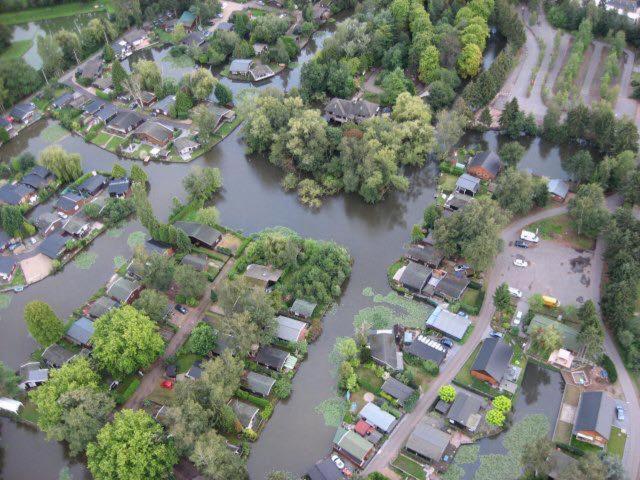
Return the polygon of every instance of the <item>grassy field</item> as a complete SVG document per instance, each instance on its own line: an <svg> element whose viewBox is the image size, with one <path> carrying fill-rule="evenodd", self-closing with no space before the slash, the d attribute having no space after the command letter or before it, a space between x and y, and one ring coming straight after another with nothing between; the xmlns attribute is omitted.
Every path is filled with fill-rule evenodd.
<svg viewBox="0 0 640 480"><path fill-rule="evenodd" d="M563 214L534 223L525 228L530 231L539 230L539 235L542 239L553 240L558 240L566 243L578 249L587 250L593 249L594 243L592 239L577 234L570 223L570 218L567 214Z"/></svg>
<svg viewBox="0 0 640 480"><path fill-rule="evenodd" d="M622 459L624 452L627 435L621 431L618 427L612 426L610 437L607 447L607 451L612 454Z"/></svg>
<svg viewBox="0 0 640 480"><path fill-rule="evenodd" d="M105 132L100 132L93 138L92 143L101 146L105 145L111 138L112 136L109 134Z"/></svg>
<svg viewBox="0 0 640 480"><path fill-rule="evenodd" d="M463 303L472 306L476 306L480 309L482 305L483 299L481 295L481 290L471 288L467 288L464 293L461 299Z"/></svg>
<svg viewBox="0 0 640 480"><path fill-rule="evenodd" d="M13 25L62 17L73 16L93 12L106 11L108 2L104 0L96 0L96 3L70 3L54 6L29 9L15 12L9 12L0 14L0 22L9 25Z"/></svg>
<svg viewBox="0 0 640 480"><path fill-rule="evenodd" d="M5 60L21 58L33 45L33 39L27 39L14 42L4 51L0 54L0 58Z"/></svg>
<svg viewBox="0 0 640 480"><path fill-rule="evenodd" d="M423 466L406 456L401 454L393 461L392 466L400 471L400 472L408 474L412 477L418 479L422 480L426 479L426 475L423 469Z"/></svg>

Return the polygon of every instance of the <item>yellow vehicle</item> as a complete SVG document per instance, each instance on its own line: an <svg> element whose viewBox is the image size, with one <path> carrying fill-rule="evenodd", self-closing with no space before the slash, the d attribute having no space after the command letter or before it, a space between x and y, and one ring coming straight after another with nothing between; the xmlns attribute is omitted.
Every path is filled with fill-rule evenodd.
<svg viewBox="0 0 640 480"><path fill-rule="evenodd" d="M560 303L556 298L549 296L542 296L543 303L546 307L555 308L553 307L557 307L561 304Z"/></svg>

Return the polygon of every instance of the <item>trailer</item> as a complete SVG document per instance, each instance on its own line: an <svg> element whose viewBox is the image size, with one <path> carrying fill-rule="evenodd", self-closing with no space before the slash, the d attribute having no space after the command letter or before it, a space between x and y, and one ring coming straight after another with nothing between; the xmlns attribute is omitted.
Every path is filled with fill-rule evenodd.
<svg viewBox="0 0 640 480"><path fill-rule="evenodd" d="M521 231L520 239L531 242L535 243L539 243L538 231L534 232L523 230Z"/></svg>

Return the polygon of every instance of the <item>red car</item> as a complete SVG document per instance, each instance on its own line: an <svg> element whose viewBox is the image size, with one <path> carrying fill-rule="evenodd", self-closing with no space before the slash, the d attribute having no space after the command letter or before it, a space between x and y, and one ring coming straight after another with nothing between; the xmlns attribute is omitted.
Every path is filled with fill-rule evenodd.
<svg viewBox="0 0 640 480"><path fill-rule="evenodd" d="M173 389L174 383L170 380L166 380L162 382L161 383L161 387L167 389Z"/></svg>

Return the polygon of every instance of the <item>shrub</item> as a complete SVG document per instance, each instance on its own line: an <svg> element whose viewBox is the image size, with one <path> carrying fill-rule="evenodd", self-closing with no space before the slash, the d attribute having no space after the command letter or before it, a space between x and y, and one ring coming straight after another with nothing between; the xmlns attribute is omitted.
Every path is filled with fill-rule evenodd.
<svg viewBox="0 0 640 480"><path fill-rule="evenodd" d="M450 403L454 401L456 397L456 393L455 388L451 385L445 385L441 387L440 388L438 392L439 398L444 401Z"/></svg>
<svg viewBox="0 0 640 480"><path fill-rule="evenodd" d="M213 290L211 290L210 293L210 298L213 303L217 302L218 298L218 294Z"/></svg>
<svg viewBox="0 0 640 480"><path fill-rule="evenodd" d="M606 370L611 383L616 383L618 376L616 368L613 362L609 356L605 354L603 354L600 360L600 366Z"/></svg>
<svg viewBox="0 0 640 480"><path fill-rule="evenodd" d="M267 406L272 404L268 400L251 394L243 390L236 390L235 396L240 399L252 404L259 408L263 409L267 408Z"/></svg>
<svg viewBox="0 0 640 480"><path fill-rule="evenodd" d="M276 397L280 399L284 399L288 398L291 394L292 389L292 385L290 379L284 376L277 379L274 385L273 389L273 393Z"/></svg>
<svg viewBox="0 0 640 480"><path fill-rule="evenodd" d="M416 390L406 399L403 406L405 411L409 412L413 411L418 400L420 395L420 391Z"/></svg>
<svg viewBox="0 0 640 480"><path fill-rule="evenodd" d="M504 424L506 418L503 412L502 412L496 408L489 410L486 414L486 421L491 425L502 427Z"/></svg>
<svg viewBox="0 0 640 480"><path fill-rule="evenodd" d="M507 397L503 395L499 395L493 399L492 404L495 408L504 413L511 411L512 404L511 400Z"/></svg>
<svg viewBox="0 0 640 480"><path fill-rule="evenodd" d="M273 413L273 405L270 403L262 409L260 413L262 419L266 421L270 418Z"/></svg>
<svg viewBox="0 0 640 480"><path fill-rule="evenodd" d="M243 436L248 440L252 442L254 442L258 437L257 433L251 429L248 428L243 430Z"/></svg>
<svg viewBox="0 0 640 480"><path fill-rule="evenodd" d="M116 403L120 404L124 404L134 393L140 385L140 381L138 378L134 378L124 391L116 395Z"/></svg>

